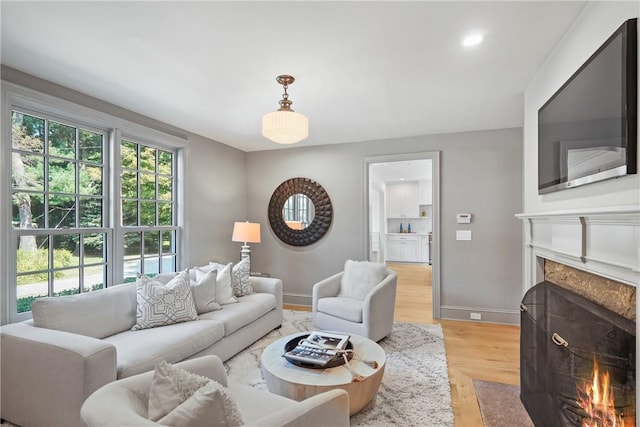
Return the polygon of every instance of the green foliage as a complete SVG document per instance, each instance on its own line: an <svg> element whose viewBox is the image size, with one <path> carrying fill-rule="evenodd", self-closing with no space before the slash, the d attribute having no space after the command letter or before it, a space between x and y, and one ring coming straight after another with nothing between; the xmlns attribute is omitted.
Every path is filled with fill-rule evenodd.
<svg viewBox="0 0 640 427"><path fill-rule="evenodd" d="M45 270L49 268L48 253L48 249L26 250L17 249L17 270L19 273L31 271ZM72 253L64 249L54 249L54 268L61 268L70 265L72 260ZM17 281L18 285L31 283L48 280L48 272L44 272L27 275L22 275L17 277ZM64 273L60 271L56 271L53 276L57 278L63 277Z"/></svg>

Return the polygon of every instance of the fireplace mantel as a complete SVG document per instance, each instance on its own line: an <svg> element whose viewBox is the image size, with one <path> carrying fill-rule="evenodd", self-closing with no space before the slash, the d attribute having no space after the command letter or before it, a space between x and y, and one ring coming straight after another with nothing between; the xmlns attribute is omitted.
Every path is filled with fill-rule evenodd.
<svg viewBox="0 0 640 427"><path fill-rule="evenodd" d="M543 280L544 275L541 259L548 259L631 285L637 286L640 281L640 207L635 205L603 208L517 214L516 217L524 221L524 291Z"/></svg>

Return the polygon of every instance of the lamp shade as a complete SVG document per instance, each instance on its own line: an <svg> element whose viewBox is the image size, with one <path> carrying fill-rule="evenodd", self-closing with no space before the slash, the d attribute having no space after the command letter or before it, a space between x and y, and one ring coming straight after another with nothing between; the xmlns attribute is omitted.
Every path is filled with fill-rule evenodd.
<svg viewBox="0 0 640 427"><path fill-rule="evenodd" d="M260 243L260 223L240 222L235 222L232 235L232 241L237 242Z"/></svg>
<svg viewBox="0 0 640 427"><path fill-rule="evenodd" d="M262 119L262 135L272 141L281 144L293 144L305 139L308 137L308 117L290 110L284 111L277 110L264 115Z"/></svg>

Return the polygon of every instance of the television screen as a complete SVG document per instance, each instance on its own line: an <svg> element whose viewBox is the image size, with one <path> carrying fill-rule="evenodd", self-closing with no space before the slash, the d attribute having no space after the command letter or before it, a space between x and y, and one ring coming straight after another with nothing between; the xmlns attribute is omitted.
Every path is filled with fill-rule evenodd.
<svg viewBox="0 0 640 427"><path fill-rule="evenodd" d="M637 39L636 18L625 22L538 111L538 159L539 193L542 194L629 174L636 173L637 126L636 122L637 102Z"/></svg>

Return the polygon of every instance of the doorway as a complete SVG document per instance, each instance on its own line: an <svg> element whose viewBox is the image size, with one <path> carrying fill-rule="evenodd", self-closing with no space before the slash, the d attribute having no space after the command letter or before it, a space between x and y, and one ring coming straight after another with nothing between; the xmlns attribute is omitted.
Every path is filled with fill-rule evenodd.
<svg viewBox="0 0 640 427"><path fill-rule="evenodd" d="M407 265L423 265L430 269L431 282L432 318L440 319L440 284L439 215L440 190L439 175L439 152L418 152L365 158L365 237L364 248L369 260L375 262L407 262ZM400 231L400 226L404 234L411 227L411 234L403 235ZM409 200L407 207L402 206L404 200ZM424 186L428 186L428 195L425 191ZM400 244L396 244L395 240L400 240Z"/></svg>

